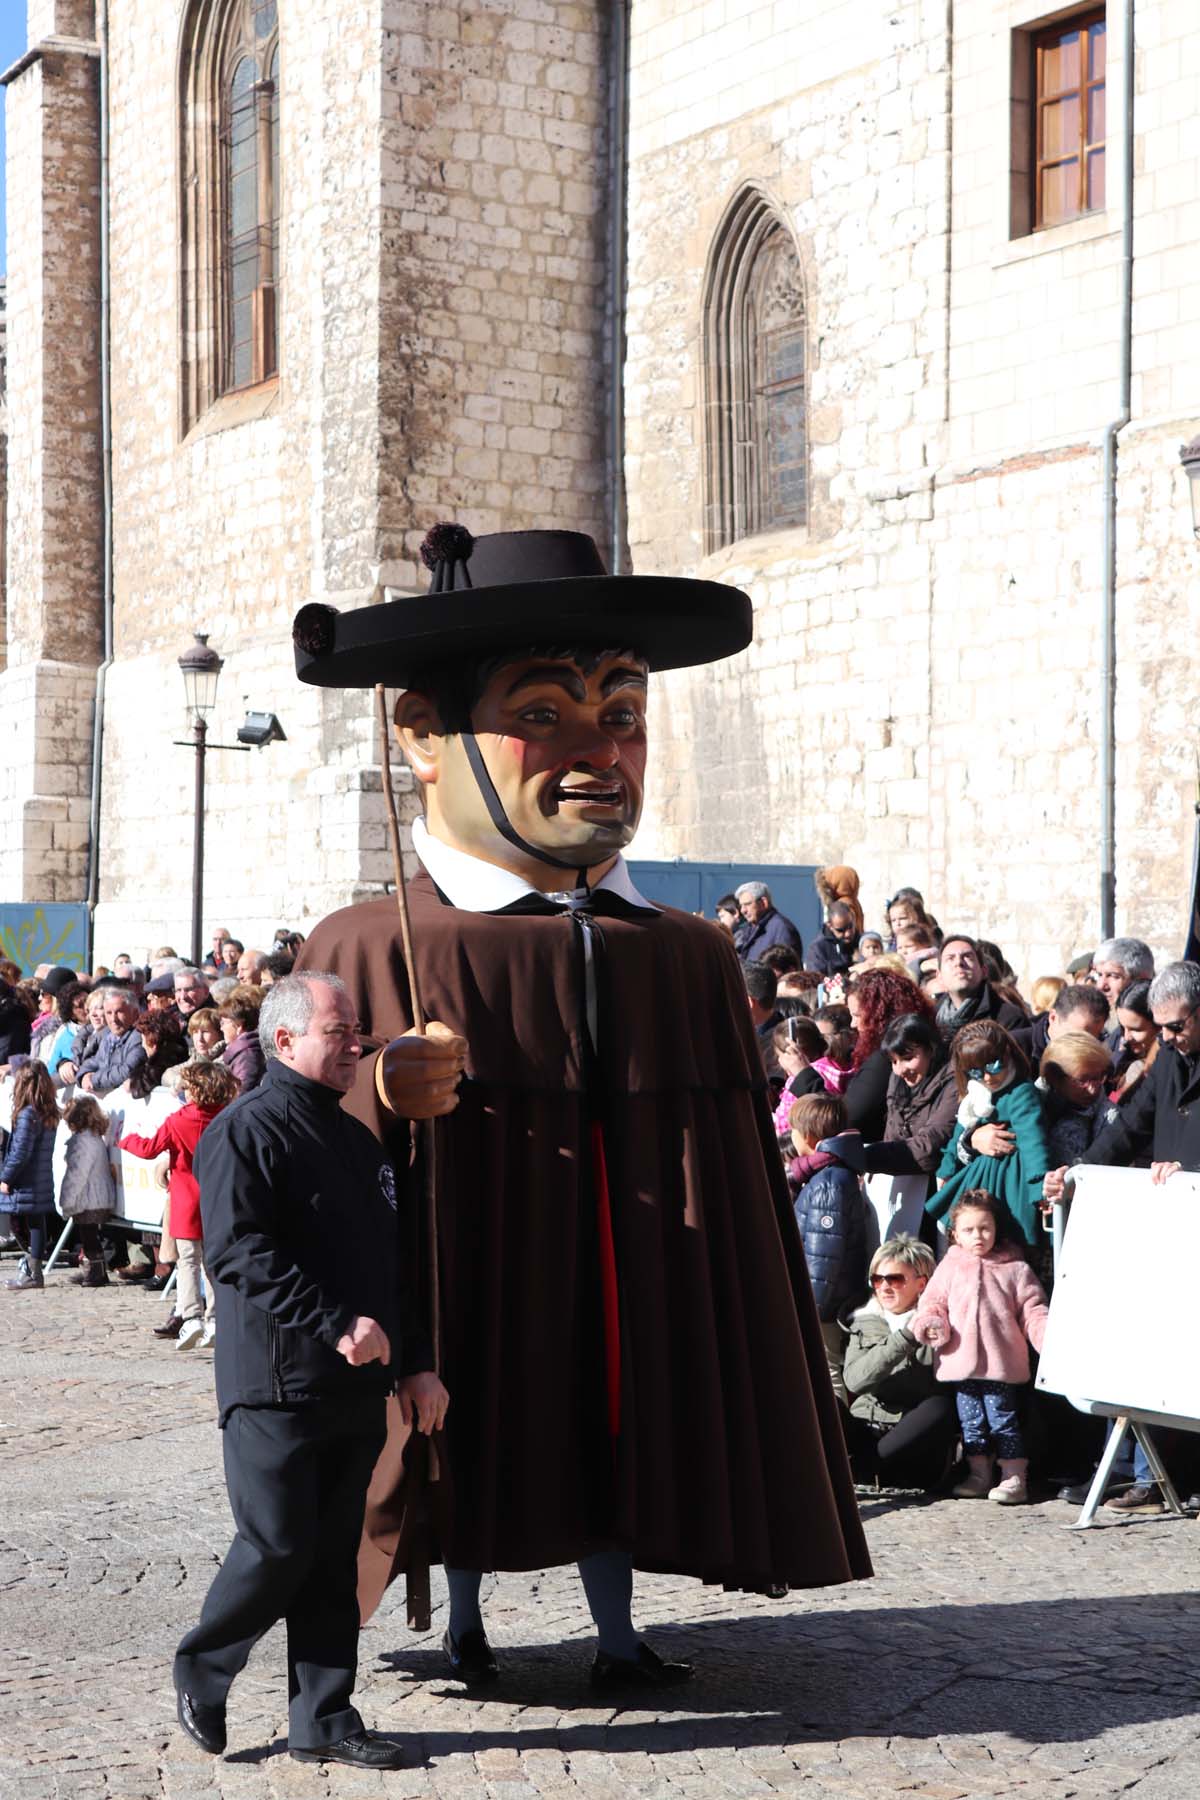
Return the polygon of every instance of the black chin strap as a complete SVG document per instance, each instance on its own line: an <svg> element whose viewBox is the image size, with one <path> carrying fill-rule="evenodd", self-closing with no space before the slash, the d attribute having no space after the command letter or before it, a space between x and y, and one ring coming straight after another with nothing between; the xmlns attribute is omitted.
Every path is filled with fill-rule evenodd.
<svg viewBox="0 0 1200 1800"><path fill-rule="evenodd" d="M554 856L545 850L531 845L519 835L509 820L488 771L474 732L466 731L461 734L469 763L494 827L509 844L533 860L571 872L576 878L575 887L587 889L587 869Z"/></svg>

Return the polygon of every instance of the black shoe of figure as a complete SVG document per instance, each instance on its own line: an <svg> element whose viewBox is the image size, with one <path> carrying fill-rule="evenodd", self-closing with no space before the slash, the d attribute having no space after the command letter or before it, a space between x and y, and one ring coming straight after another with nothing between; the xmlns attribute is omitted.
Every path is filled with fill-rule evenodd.
<svg viewBox="0 0 1200 1800"><path fill-rule="evenodd" d="M224 1707L205 1705L195 1700L182 1689L177 1689L177 1716L180 1726L196 1745L210 1755L221 1755L226 1747L226 1716Z"/></svg>
<svg viewBox="0 0 1200 1800"><path fill-rule="evenodd" d="M692 1677L694 1670L690 1663L665 1661L644 1642L638 1645L636 1656L630 1659L612 1657L603 1651L598 1651L591 1669L591 1682L594 1687L609 1690L637 1688L654 1689L680 1685Z"/></svg>
<svg viewBox="0 0 1200 1800"><path fill-rule="evenodd" d="M289 1750L291 1757L297 1761L328 1764L335 1763L368 1769L397 1770L406 1766L404 1749L391 1740L364 1729L349 1735L336 1743L317 1748L297 1748Z"/></svg>
<svg viewBox="0 0 1200 1800"><path fill-rule="evenodd" d="M499 1679L500 1670L495 1656L482 1629L474 1629L463 1633L462 1639L457 1642L447 1628L442 1645L451 1676L464 1682L469 1686L489 1684Z"/></svg>

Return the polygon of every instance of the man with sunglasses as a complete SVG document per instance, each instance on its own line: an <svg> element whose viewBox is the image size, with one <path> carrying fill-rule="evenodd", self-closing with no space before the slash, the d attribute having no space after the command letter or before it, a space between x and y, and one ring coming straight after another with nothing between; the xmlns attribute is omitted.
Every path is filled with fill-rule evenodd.
<svg viewBox="0 0 1200 1800"><path fill-rule="evenodd" d="M1098 1136L1080 1161L1086 1164L1129 1166L1140 1156L1150 1155L1153 1182L1160 1185L1180 1170L1200 1171L1200 964L1179 961L1166 967L1152 982L1147 999L1160 1036L1160 1051L1130 1101ZM1062 1198L1066 1168L1047 1174L1044 1193L1049 1201Z"/></svg>

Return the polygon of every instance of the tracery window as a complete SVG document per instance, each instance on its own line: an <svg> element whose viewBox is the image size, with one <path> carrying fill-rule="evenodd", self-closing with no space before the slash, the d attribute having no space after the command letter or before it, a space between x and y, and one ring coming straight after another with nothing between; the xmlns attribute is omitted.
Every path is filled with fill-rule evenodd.
<svg viewBox="0 0 1200 1800"><path fill-rule="evenodd" d="M705 549L712 550L759 532L808 524L808 338L803 273L791 233L761 194L748 188L733 202L714 241L706 287L706 479Z"/></svg>
<svg viewBox="0 0 1200 1800"><path fill-rule="evenodd" d="M193 0L185 14L180 58L182 207L181 304L183 366L183 424L185 431L221 396L271 383L278 370L280 263L280 62L277 0Z"/></svg>

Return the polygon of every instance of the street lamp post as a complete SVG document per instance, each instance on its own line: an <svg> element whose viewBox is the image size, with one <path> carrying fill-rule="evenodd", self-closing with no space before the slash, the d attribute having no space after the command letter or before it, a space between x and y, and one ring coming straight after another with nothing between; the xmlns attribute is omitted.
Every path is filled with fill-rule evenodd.
<svg viewBox="0 0 1200 1800"><path fill-rule="evenodd" d="M214 708L222 660L208 644L207 635L197 632L193 644L178 660L184 681L187 709L192 721L195 756L195 782L192 893L191 958L196 967L200 964L202 928L205 784L205 761L207 745L207 716Z"/></svg>
<svg viewBox="0 0 1200 1800"><path fill-rule="evenodd" d="M1200 542L1200 434L1180 448L1180 459L1189 481L1191 508L1194 534Z"/></svg>

